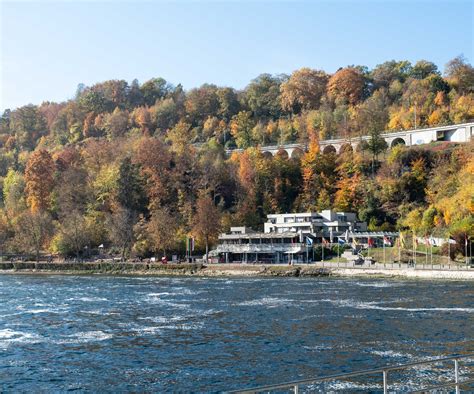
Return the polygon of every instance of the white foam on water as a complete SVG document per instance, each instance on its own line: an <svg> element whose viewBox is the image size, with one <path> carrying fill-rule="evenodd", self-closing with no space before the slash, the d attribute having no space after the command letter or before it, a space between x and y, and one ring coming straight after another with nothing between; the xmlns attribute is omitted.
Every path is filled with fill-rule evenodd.
<svg viewBox="0 0 474 394"><path fill-rule="evenodd" d="M474 313L474 308L450 307L421 307L417 308L403 307L398 307L382 306L383 302L361 302L350 299L333 300L329 299L321 299L320 302L329 302L342 307L349 307L357 309L368 310L398 311L415 312L453 312Z"/></svg>
<svg viewBox="0 0 474 394"><path fill-rule="evenodd" d="M186 320L189 318L186 316L173 316L169 317L161 316L155 316L153 317L146 317L140 318L138 319L151 321L159 324L164 324Z"/></svg>
<svg viewBox="0 0 474 394"><path fill-rule="evenodd" d="M161 304L165 306L174 308L183 309L189 309L189 305L187 304L182 304L175 302L173 302L168 299L164 299L157 295L156 294L158 293L150 293L144 297L144 301L154 304Z"/></svg>
<svg viewBox="0 0 474 394"><path fill-rule="evenodd" d="M101 310L90 310L86 311L82 311L83 313L87 313L93 315L109 316L112 315L120 315L120 313L118 312L108 312Z"/></svg>
<svg viewBox="0 0 474 394"><path fill-rule="evenodd" d="M242 306L265 306L270 308L274 307L278 307L278 306L295 302L295 300L289 299L270 297L264 297L264 298L245 301L235 304L233 305Z"/></svg>
<svg viewBox="0 0 474 394"><path fill-rule="evenodd" d="M167 292L161 292L157 293L151 293L147 294L148 296L153 297L159 297L163 295L170 295L173 293Z"/></svg>
<svg viewBox="0 0 474 394"><path fill-rule="evenodd" d="M2 329L0 332L0 348L6 349L11 345L20 343L26 344L30 344L42 342L43 338L36 334L18 331L16 331L9 329Z"/></svg>
<svg viewBox="0 0 474 394"><path fill-rule="evenodd" d="M50 313L54 313L59 314L68 312L69 308L61 307L57 306L46 308L42 308L36 309L32 308L28 308L22 305L21 305L16 307L16 310L20 311L16 314L31 314ZM10 314L11 316L15 314Z"/></svg>
<svg viewBox="0 0 474 394"><path fill-rule="evenodd" d="M86 343L90 342L103 341L112 338L113 336L112 334L101 331L88 331L84 332L81 332L74 334L66 336L66 338L53 341L54 343L61 344L69 344Z"/></svg>
<svg viewBox="0 0 474 394"><path fill-rule="evenodd" d="M137 328L132 331L134 331L138 334L158 334L162 332L162 330L160 327L156 327L150 326L151 327L147 327Z"/></svg>
<svg viewBox="0 0 474 394"><path fill-rule="evenodd" d="M180 330L200 330L204 328L204 324L200 322L198 323L176 324L159 326L157 327L163 329Z"/></svg>
<svg viewBox="0 0 474 394"><path fill-rule="evenodd" d="M402 358L410 358L410 360L413 356L410 354L406 353L402 353L391 350L382 351L380 350L374 350L369 353L383 357Z"/></svg>
<svg viewBox="0 0 474 394"><path fill-rule="evenodd" d="M303 346L304 349L309 350L321 351L326 350L333 350L333 347L325 345L317 345L315 346Z"/></svg>
<svg viewBox="0 0 474 394"><path fill-rule="evenodd" d="M391 282L384 282L365 283L361 282L355 282L354 284L361 287L365 287L382 288L395 287L399 287L400 285L399 283Z"/></svg>
<svg viewBox="0 0 474 394"><path fill-rule="evenodd" d="M0 339L7 339L12 338L19 335L23 335L24 333L14 331L10 329L2 329L4 330L0 330Z"/></svg>
<svg viewBox="0 0 474 394"><path fill-rule="evenodd" d="M66 301L77 301L88 302L92 302L107 301L107 299L102 297L89 297L85 296L83 297L78 297L76 298L74 297L66 299Z"/></svg>

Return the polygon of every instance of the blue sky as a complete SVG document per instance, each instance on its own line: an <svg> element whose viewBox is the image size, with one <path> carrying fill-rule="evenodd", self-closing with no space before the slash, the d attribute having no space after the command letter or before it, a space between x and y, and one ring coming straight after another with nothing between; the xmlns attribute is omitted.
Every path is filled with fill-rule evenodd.
<svg viewBox="0 0 474 394"><path fill-rule="evenodd" d="M91 1L61 2L7 2L0 0L0 62L1 68L0 109L13 108L30 103L38 104L45 100L62 101L72 97L79 83L91 84L109 79L124 79L130 82L135 78L142 82L159 75L174 84L182 83L187 90L206 82L242 88L253 78L262 73L287 73L304 66L334 72L338 67L354 64L373 66L390 59L415 61L421 59L432 60L442 69L447 61L462 53L473 64L473 28L474 14L472 1L307 1L163 2L159 1L137 2L95 2Z"/></svg>

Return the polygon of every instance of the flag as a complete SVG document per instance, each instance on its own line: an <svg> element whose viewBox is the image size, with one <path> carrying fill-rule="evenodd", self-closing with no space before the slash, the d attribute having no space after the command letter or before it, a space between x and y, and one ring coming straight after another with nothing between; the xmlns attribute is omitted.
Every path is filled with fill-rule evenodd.
<svg viewBox="0 0 474 394"><path fill-rule="evenodd" d="M357 238L353 238L352 243L352 248L355 249L358 244L357 240L355 239Z"/></svg>
<svg viewBox="0 0 474 394"><path fill-rule="evenodd" d="M313 239L309 237L306 237L306 242L307 246L312 246L313 244Z"/></svg>
<svg viewBox="0 0 474 394"><path fill-rule="evenodd" d="M191 252L194 251L194 246L195 246L194 242L194 238L192 237L188 237L187 239L187 243L186 248L187 252Z"/></svg>
<svg viewBox="0 0 474 394"><path fill-rule="evenodd" d="M406 248L406 244L404 235L401 231L399 234L400 245L402 248Z"/></svg>

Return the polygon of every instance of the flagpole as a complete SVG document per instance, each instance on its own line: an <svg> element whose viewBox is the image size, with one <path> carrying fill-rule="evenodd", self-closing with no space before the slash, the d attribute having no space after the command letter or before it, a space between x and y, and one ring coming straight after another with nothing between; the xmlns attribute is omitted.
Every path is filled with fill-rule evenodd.
<svg viewBox="0 0 474 394"><path fill-rule="evenodd" d="M322 237L322 261L324 264L324 237Z"/></svg>
<svg viewBox="0 0 474 394"><path fill-rule="evenodd" d="M337 245L338 246L337 249L337 265L339 268L340 256L340 250L339 239Z"/></svg>
<svg viewBox="0 0 474 394"><path fill-rule="evenodd" d="M308 243L307 239L309 238L306 238L306 262L308 265Z"/></svg>
<svg viewBox="0 0 474 394"><path fill-rule="evenodd" d="M450 263L450 236L448 232L448 253L447 260L449 266Z"/></svg>
<svg viewBox="0 0 474 394"><path fill-rule="evenodd" d="M431 268L433 268L433 238L431 234L430 236L430 256Z"/></svg>
<svg viewBox="0 0 474 394"><path fill-rule="evenodd" d="M427 239L425 235L425 263L427 266L428 260L428 250L427 246L429 245L426 245L426 239Z"/></svg>
<svg viewBox="0 0 474 394"><path fill-rule="evenodd" d="M370 237L368 237L367 240L368 253L367 257L370 258Z"/></svg>
<svg viewBox="0 0 474 394"><path fill-rule="evenodd" d="M468 261L467 254L467 243L468 245L467 239L467 235L465 232L465 256L466 266Z"/></svg>
<svg viewBox="0 0 474 394"><path fill-rule="evenodd" d="M401 262L401 232L399 232L398 243L398 251L399 253L398 252L399 258L399 265Z"/></svg>
<svg viewBox="0 0 474 394"><path fill-rule="evenodd" d="M385 267L386 261L385 245L385 234L383 237L383 261Z"/></svg>

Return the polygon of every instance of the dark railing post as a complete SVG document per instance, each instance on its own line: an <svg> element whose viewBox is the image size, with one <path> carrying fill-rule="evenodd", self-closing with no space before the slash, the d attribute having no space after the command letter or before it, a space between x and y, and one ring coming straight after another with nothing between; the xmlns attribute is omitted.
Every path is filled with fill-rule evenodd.
<svg viewBox="0 0 474 394"><path fill-rule="evenodd" d="M455 375L455 390L456 394L458 394L460 393L459 384L459 370L458 359L454 359Z"/></svg>

